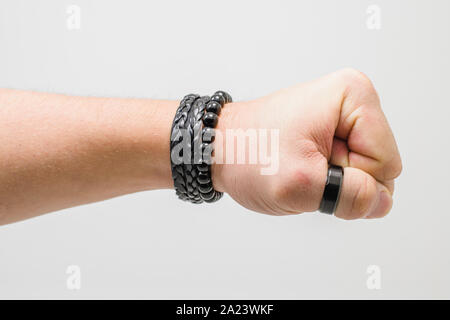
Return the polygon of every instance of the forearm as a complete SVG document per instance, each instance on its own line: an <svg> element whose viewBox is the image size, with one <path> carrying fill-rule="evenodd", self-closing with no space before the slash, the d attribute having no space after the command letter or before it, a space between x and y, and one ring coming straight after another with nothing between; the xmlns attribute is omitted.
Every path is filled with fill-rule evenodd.
<svg viewBox="0 0 450 320"><path fill-rule="evenodd" d="M178 104L176 101L164 101L141 99L100 98L74 97L63 95L0 89L0 134L2 141L0 148L0 225L24 219L47 212L139 191L172 187L169 152L171 124Z"/></svg>

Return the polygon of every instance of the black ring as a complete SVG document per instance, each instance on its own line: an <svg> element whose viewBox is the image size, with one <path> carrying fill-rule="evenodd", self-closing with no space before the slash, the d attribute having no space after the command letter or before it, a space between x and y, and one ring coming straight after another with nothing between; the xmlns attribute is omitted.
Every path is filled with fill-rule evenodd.
<svg viewBox="0 0 450 320"><path fill-rule="evenodd" d="M337 206L339 199L341 189L342 185L343 177L344 172L342 167L336 166L331 165L328 170L327 178L325 187L323 195L319 209L320 212L328 214L333 214Z"/></svg>

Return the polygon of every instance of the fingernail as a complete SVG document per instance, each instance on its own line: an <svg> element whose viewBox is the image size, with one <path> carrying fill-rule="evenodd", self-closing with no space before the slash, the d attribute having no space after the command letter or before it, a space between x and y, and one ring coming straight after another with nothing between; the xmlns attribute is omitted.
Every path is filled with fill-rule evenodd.
<svg viewBox="0 0 450 320"><path fill-rule="evenodd" d="M392 206L392 198L390 194L386 189L383 185L383 187L378 188L381 189L378 194L378 198L376 203L375 204L372 209L366 217L367 218L369 219L378 218L384 217L390 210Z"/></svg>

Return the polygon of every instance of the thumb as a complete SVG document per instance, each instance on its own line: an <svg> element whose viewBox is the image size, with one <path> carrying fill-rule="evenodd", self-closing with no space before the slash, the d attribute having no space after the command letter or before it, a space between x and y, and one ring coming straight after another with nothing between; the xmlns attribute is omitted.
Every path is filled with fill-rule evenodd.
<svg viewBox="0 0 450 320"><path fill-rule="evenodd" d="M369 174L357 168L346 167L344 170L344 176L342 184L342 189L340 194L340 198L335 215L340 218L350 220L350 219L369 218L380 218L386 215L390 210L392 206L392 196L386 187L377 181Z"/></svg>

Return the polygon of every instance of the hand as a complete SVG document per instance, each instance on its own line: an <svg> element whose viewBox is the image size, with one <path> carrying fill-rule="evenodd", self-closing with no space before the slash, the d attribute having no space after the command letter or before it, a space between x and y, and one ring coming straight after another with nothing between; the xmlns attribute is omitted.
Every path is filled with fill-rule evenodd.
<svg viewBox="0 0 450 320"><path fill-rule="evenodd" d="M399 176L402 169L401 159L392 133L380 106L379 98L370 80L360 72L350 69L345 69L311 82L284 89L268 96L253 101L227 104L223 109L217 128L225 135L224 129L279 129L279 171L273 175L261 175L260 169L265 166L252 164L215 164L213 168L213 179L215 188L220 191L225 191L238 202L249 209L263 213L276 215L293 214L318 210L324 189L327 173L328 163L344 166L344 178L336 216L345 219L370 218L379 218L385 216L391 209L395 178ZM216 153L221 153L220 148L216 148Z"/></svg>

